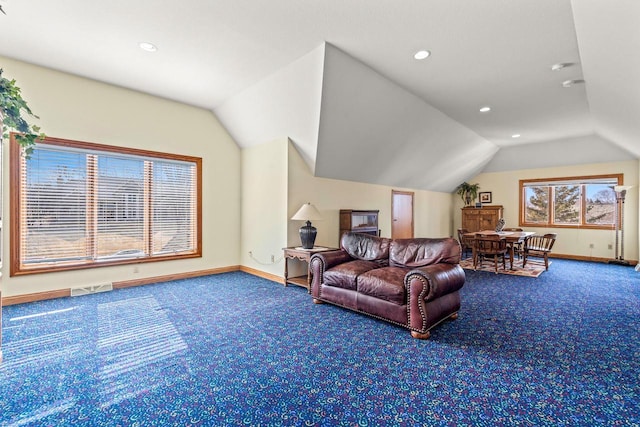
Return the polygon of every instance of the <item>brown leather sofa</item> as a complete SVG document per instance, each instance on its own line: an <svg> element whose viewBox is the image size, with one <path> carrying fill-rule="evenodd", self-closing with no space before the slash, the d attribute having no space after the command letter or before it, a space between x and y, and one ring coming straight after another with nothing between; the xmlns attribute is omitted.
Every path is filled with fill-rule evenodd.
<svg viewBox="0 0 640 427"><path fill-rule="evenodd" d="M450 238L387 239L359 233L347 233L342 236L340 250L317 253L311 257L310 266L312 277L311 292L315 303L327 302L363 313L408 328L414 338L425 339L430 338L430 329L448 318L455 319L460 306L459 290L465 283L465 273L460 266L461 248L457 240Z"/></svg>

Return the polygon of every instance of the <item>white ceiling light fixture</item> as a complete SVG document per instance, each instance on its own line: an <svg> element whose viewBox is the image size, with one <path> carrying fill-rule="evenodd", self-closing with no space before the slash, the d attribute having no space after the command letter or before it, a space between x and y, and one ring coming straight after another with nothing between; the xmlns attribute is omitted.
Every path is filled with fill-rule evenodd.
<svg viewBox="0 0 640 427"><path fill-rule="evenodd" d="M520 138L521 136L521 134L514 134L510 136L515 139L516 138Z"/></svg>
<svg viewBox="0 0 640 427"><path fill-rule="evenodd" d="M414 58L417 60L421 60L425 59L429 57L431 53L427 50L420 50L414 54Z"/></svg>
<svg viewBox="0 0 640 427"><path fill-rule="evenodd" d="M566 88L568 88L573 86L577 84L581 84L585 83L585 81L581 79L573 79L569 80L566 80L562 82L562 86Z"/></svg>
<svg viewBox="0 0 640 427"><path fill-rule="evenodd" d="M484 106L479 109L479 111L482 113L487 113L491 111L491 107L487 106Z"/></svg>
<svg viewBox="0 0 640 427"><path fill-rule="evenodd" d="M572 63L559 63L552 65L551 68L552 71L558 71L570 66L575 65Z"/></svg>
<svg viewBox="0 0 640 427"><path fill-rule="evenodd" d="M141 42L138 44L141 49L148 52L155 52L157 51L157 47L153 44L149 42Z"/></svg>

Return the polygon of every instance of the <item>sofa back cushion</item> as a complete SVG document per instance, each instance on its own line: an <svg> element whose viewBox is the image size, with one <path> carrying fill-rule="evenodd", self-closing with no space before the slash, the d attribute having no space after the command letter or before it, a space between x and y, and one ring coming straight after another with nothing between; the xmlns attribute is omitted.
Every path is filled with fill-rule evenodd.
<svg viewBox="0 0 640 427"><path fill-rule="evenodd" d="M389 255L390 239L359 233L347 232L342 236L341 243L341 248L345 250L351 257L362 260L371 261L378 261L376 260L388 261Z"/></svg>
<svg viewBox="0 0 640 427"><path fill-rule="evenodd" d="M416 238L412 239L396 239L391 241L389 256L389 263L393 266L398 266L416 268L438 263L459 264L461 255L461 249L458 241L452 238Z"/></svg>

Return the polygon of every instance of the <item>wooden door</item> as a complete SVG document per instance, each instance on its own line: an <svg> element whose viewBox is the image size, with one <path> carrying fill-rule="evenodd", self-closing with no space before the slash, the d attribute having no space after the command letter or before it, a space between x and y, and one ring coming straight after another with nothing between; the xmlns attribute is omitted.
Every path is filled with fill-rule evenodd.
<svg viewBox="0 0 640 427"><path fill-rule="evenodd" d="M414 192L405 192L392 190L392 223L391 238L414 238L413 206Z"/></svg>

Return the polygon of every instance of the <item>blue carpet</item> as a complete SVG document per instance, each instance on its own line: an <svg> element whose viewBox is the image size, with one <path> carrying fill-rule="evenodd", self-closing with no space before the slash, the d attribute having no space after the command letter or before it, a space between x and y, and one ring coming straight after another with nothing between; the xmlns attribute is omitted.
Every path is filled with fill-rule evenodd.
<svg viewBox="0 0 640 427"><path fill-rule="evenodd" d="M413 340L407 330L326 304L315 306L304 288L283 286L239 272L126 289L107 293L4 307L3 326L4 363L0 366L0 425L87 425L156 426L315 425L472 425L627 426L640 425L640 274L627 267L555 259L551 268L537 279L468 271L459 319L436 326L429 341Z"/></svg>

